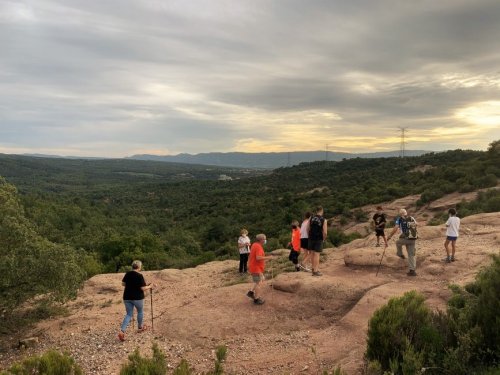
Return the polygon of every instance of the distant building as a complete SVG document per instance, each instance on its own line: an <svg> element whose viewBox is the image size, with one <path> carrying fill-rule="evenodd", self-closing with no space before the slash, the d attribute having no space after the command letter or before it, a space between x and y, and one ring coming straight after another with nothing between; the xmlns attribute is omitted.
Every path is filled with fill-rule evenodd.
<svg viewBox="0 0 500 375"><path fill-rule="evenodd" d="M218 180L221 181L229 181L233 180L233 178L227 175L223 174L220 174Z"/></svg>

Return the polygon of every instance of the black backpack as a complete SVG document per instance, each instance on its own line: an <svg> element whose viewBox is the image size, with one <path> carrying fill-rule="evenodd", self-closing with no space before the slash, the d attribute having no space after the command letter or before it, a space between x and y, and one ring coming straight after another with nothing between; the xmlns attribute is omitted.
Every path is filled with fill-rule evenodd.
<svg viewBox="0 0 500 375"><path fill-rule="evenodd" d="M310 223L309 238L316 239L323 239L323 226L324 220L322 217L315 215L310 219Z"/></svg>

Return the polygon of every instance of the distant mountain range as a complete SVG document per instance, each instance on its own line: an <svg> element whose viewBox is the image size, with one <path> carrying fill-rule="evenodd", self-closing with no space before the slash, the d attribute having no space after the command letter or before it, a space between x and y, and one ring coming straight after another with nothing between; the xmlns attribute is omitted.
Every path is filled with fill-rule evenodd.
<svg viewBox="0 0 500 375"><path fill-rule="evenodd" d="M167 155L163 156L146 154L134 155L127 158L138 160L144 160L193 164L247 168L261 168L272 169L276 168L296 165L305 162L310 162L323 160L336 161L353 158L372 158L395 157L400 155L400 151L379 152L369 153L349 153L317 151L298 151L294 152L248 153L237 152L219 153L219 152L192 154L183 153L176 155ZM409 150L405 151L405 156L419 156L423 154L431 152L422 150Z"/></svg>

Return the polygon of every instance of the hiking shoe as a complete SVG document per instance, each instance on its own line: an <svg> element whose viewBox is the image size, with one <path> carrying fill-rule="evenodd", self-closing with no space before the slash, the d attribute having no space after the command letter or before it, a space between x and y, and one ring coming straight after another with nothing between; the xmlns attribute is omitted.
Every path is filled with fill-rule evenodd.
<svg viewBox="0 0 500 375"><path fill-rule="evenodd" d="M252 290L248 291L246 295L250 298L254 299L254 291L250 291Z"/></svg>
<svg viewBox="0 0 500 375"><path fill-rule="evenodd" d="M260 298L256 298L258 299L254 299L254 304L259 305L263 305L265 301Z"/></svg>
<svg viewBox="0 0 500 375"><path fill-rule="evenodd" d="M121 332L118 334L118 339L122 342L126 341L125 340L125 333Z"/></svg>
<svg viewBox="0 0 500 375"><path fill-rule="evenodd" d="M145 331L149 328L145 325L141 326L143 327L138 328L138 331L136 332L140 333Z"/></svg>
<svg viewBox="0 0 500 375"><path fill-rule="evenodd" d="M313 272L312 271L312 276L316 276L318 277L323 275L321 272L317 271Z"/></svg>
<svg viewBox="0 0 500 375"><path fill-rule="evenodd" d="M456 258L453 256L452 255L450 259L452 263L453 262L456 261Z"/></svg>
<svg viewBox="0 0 500 375"><path fill-rule="evenodd" d="M405 259L407 258L402 254L396 254L397 256L404 260Z"/></svg>
<svg viewBox="0 0 500 375"><path fill-rule="evenodd" d="M299 267L303 270L307 272L311 272L311 269L308 268L302 264L301 263Z"/></svg>
<svg viewBox="0 0 500 375"><path fill-rule="evenodd" d="M300 266L296 265L298 266L295 266L296 272L300 272L301 269Z"/></svg>
<svg viewBox="0 0 500 375"><path fill-rule="evenodd" d="M446 263L450 263L451 262L451 258L447 256L448 257L443 258L442 261Z"/></svg>
<svg viewBox="0 0 500 375"><path fill-rule="evenodd" d="M408 271L407 276L417 276L417 275L415 271L416 270L409 270L409 273Z"/></svg>

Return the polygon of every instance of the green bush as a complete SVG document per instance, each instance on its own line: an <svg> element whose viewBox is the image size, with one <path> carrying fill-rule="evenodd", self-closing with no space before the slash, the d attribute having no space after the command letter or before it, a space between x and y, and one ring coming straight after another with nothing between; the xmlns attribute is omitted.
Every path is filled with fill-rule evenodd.
<svg viewBox="0 0 500 375"><path fill-rule="evenodd" d="M387 304L376 311L369 323L366 359L370 361L367 367L367 374L379 375L383 371L390 371L395 374L401 375L418 373L423 367L427 373L462 375L475 374L493 374L500 363L500 319L498 313L500 306L500 256L494 255L492 263L478 274L475 281L463 287L451 286L452 296L448 302L447 313L432 312L424 304L424 297L414 291L406 293L403 297L391 299Z"/></svg>
<svg viewBox="0 0 500 375"><path fill-rule="evenodd" d="M120 375L165 375L167 372L167 365L164 353L158 348L158 344L154 343L152 349L153 353L152 358L148 358L142 357L138 349L135 350L128 358L129 362L123 365L120 372Z"/></svg>
<svg viewBox="0 0 500 375"><path fill-rule="evenodd" d="M19 363L14 364L12 367L0 373L2 375L79 375L83 375L81 368L77 365L72 357L66 353L62 354L55 351L49 351L46 353L39 356L28 358Z"/></svg>
<svg viewBox="0 0 500 375"><path fill-rule="evenodd" d="M406 362L408 366L422 357L425 360L439 357L439 352L442 351L443 341L437 330L433 325L433 314L424 303L424 297L416 292L412 291L399 298L392 298L388 303L375 312L369 323L366 357L371 361L376 360L381 364L383 370L391 370L391 360L398 363L398 373L402 373L401 364Z"/></svg>

